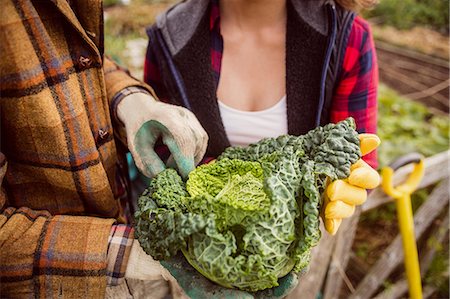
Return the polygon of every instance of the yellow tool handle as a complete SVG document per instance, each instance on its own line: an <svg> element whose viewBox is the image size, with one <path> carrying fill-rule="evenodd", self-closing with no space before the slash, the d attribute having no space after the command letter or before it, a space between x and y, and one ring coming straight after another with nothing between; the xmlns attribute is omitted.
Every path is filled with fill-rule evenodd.
<svg viewBox="0 0 450 299"><path fill-rule="evenodd" d="M404 260L409 289L410 299L422 299L422 289L420 271L419 262L416 243L415 240L414 223L410 196L406 194L400 198L396 198L397 213L400 231L402 236L402 240L404 255Z"/></svg>
<svg viewBox="0 0 450 299"><path fill-rule="evenodd" d="M411 153L400 158L387 167L382 168L382 187L385 193L390 196L394 198L400 198L404 193L411 195L415 190L418 186L423 177L424 171L424 167L423 156L419 154L415 153ZM411 163L415 163L414 168L405 182L398 186L394 187L393 184L393 177L394 171L401 167Z"/></svg>
<svg viewBox="0 0 450 299"><path fill-rule="evenodd" d="M424 174L424 164L422 155L413 153L399 159L389 166L382 169L382 187L385 193L394 198L396 202L398 220L401 234L404 254L405 269L409 287L409 294L412 299L422 299L422 289L419 262L414 230L414 222L410 196L418 186ZM404 183L396 187L393 186L393 176L394 170L411 163L415 163L414 169Z"/></svg>

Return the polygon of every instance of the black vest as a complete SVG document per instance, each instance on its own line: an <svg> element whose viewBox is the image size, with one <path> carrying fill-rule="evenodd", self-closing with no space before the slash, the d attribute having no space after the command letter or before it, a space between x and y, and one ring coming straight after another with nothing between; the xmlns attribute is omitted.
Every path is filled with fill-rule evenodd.
<svg viewBox="0 0 450 299"><path fill-rule="evenodd" d="M355 14L337 6L333 13L335 19L336 29L334 42L331 46L330 36L324 36L311 27L298 15L288 0L288 5L286 45L286 90L288 125L288 133L292 135L301 135L317 126L317 119L316 115L320 114L320 125L329 123L332 97L336 84L339 80L339 74L349 35ZM207 132L210 137L206 156L217 157L224 149L230 145L223 126L216 97L216 87L210 58L211 38L209 30L209 8L203 17L191 39L174 57L170 55L159 30L155 25L146 30L150 40L150 44L158 62L163 82L168 92L170 103L191 109ZM323 107L319 108L319 101L321 95L323 89ZM326 56L330 54L328 67L327 61Z"/></svg>

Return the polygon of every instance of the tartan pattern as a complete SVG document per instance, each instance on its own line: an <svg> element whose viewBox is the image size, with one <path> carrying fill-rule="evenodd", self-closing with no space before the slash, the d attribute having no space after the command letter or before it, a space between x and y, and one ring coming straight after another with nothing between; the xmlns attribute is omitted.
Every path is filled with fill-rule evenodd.
<svg viewBox="0 0 450 299"><path fill-rule="evenodd" d="M4 0L2 4L2 17L0 23L1 52L0 67L1 152L5 154L8 165L3 185L6 196L0 191L0 289L1 297L50 297L54 296L92 298L103 297L106 285L107 247L111 227L116 219L124 222L123 209L118 198L123 196L124 187L116 185L116 178L124 179L117 166L119 160L113 135L116 125L110 117L110 106L112 98L126 87L137 86L152 92L151 88L132 78L116 65L102 55L102 0L86 0L72 1L73 7L65 0L40 1L24 0Z"/></svg>
<svg viewBox="0 0 450 299"><path fill-rule="evenodd" d="M120 224L118 225L113 225L111 228L110 235L108 240L107 261L107 267L106 271L107 279L107 286L115 286L120 284L124 282L124 278L128 259L130 253L134 238L134 229L129 226Z"/></svg>
<svg viewBox="0 0 450 299"><path fill-rule="evenodd" d="M350 32L343 62L341 75L333 99L330 116L330 122L337 122L351 116L355 119L358 132L363 133L376 133L377 113L377 100L378 70L373 39L369 24L359 16L355 18ZM211 57L211 65L214 75L216 89L220 78L220 73L223 48L223 41L220 31L220 21L219 0L212 0L210 11ZM156 93L166 95L167 92L162 81L155 55L148 46L146 57L144 71L144 81L155 87ZM363 158L373 167L377 168L377 159L376 150Z"/></svg>
<svg viewBox="0 0 450 299"><path fill-rule="evenodd" d="M0 215L0 238L1 242L0 255L0 297L15 298L34 298L35 282L33 278L34 268L34 258L40 235L43 230L47 220L50 216L49 212L41 211L35 211L25 208L17 209L10 207L3 210Z"/></svg>
<svg viewBox="0 0 450 299"><path fill-rule="evenodd" d="M1 88L2 98L2 150L10 163L6 177L10 204L17 207L24 206L36 209L45 209L54 214L95 212L101 215L112 217L117 216L118 209L108 178L114 178L116 155L115 145L111 134L102 139L99 135L99 131L112 132L106 96L101 88L104 79L97 65L101 63L101 58L86 51L85 55L76 55L78 46L68 48L66 40L70 39L75 45L83 44L76 33L66 26L60 26L61 18L53 6L46 4L48 8L34 6L31 1L14 1L10 3L11 13L5 14L6 18L2 25L2 37L15 42L2 43L1 52L10 58L1 60L2 80ZM76 70L83 67L78 60L82 57L91 57L92 63L82 70ZM55 31L46 31L51 27ZM97 206L99 200L104 203ZM20 57L27 57L26 61ZM38 1L37 6L43 3Z"/></svg>
<svg viewBox="0 0 450 299"><path fill-rule="evenodd" d="M373 38L369 24L358 15L354 21L349 38L344 58L339 85L336 88L333 98L331 114L331 122L337 122L351 116L355 119L357 128L359 133L376 133L377 127L377 99L378 77L378 69ZM376 169L378 165L376 150L368 155L364 156L364 160L371 166Z"/></svg>
<svg viewBox="0 0 450 299"><path fill-rule="evenodd" d="M211 45L211 64L214 76L216 89L217 89L220 77L221 63L222 59L223 47L223 39L220 32L220 19L219 0L211 0L210 23Z"/></svg>
<svg viewBox="0 0 450 299"><path fill-rule="evenodd" d="M105 290L106 259L107 241L109 234L109 230L114 220L89 217L66 216L60 215L48 219L39 238L37 249L35 253L33 270L34 280L34 292L37 297L44 298L53 297L57 294L64 297L95 298L103 297Z"/></svg>
<svg viewBox="0 0 450 299"><path fill-rule="evenodd" d="M102 297L105 290L106 253L109 230L114 220L89 217L65 216L61 215L52 217L47 211L36 211L26 208L17 209L10 207L3 210L0 216L0 234L2 242L2 247L0 251L0 297L15 298L46 298L60 296L71 298L95 298Z"/></svg>
<svg viewBox="0 0 450 299"><path fill-rule="evenodd" d="M147 46L146 57L144 65L144 81L152 87L157 95L157 99L163 102L169 102L169 97L166 89L163 83L162 77L159 69L160 67L156 58L150 46Z"/></svg>

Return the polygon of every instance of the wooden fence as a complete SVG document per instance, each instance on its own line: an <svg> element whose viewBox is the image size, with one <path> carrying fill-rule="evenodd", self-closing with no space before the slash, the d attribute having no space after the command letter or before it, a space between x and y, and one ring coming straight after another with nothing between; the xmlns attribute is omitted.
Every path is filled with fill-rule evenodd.
<svg viewBox="0 0 450 299"><path fill-rule="evenodd" d="M397 235L391 243L357 286L353 286L347 276L346 271L351 255L351 250L360 214L391 201L379 187L371 193L366 203L356 211L354 216L342 223L337 235L333 237L327 234L322 227L322 238L319 245L313 249L311 268L308 273L301 277L298 287L287 298L316 299L319 293L323 299L334 299L340 297L341 289L344 285L351 291L350 299L366 299L370 298L385 299L393 299L402 297L408 290L406 279L402 278L387 289L379 291L391 273L403 264L403 251L401 243L401 236ZM419 188L423 188L437 184L427 199L414 214L416 240L419 240L430 227L436 218L441 215L443 211L447 209L449 201L449 166L450 150L425 159L425 174ZM435 247L429 247L420 255L420 263L422 276L426 273L436 252ZM448 233L448 213L432 234L434 239L441 242ZM396 170L393 183L397 184L405 180L414 166L408 165ZM428 298L435 290L430 286L425 285L423 289L424 293L424 298Z"/></svg>

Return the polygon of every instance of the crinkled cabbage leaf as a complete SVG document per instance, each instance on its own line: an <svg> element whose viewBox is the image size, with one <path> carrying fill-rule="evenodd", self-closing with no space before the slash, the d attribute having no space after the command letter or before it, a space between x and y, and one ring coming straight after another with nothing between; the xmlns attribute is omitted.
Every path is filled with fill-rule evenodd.
<svg viewBox="0 0 450 299"><path fill-rule="evenodd" d="M277 286L278 279L291 271L300 272L309 265L311 248L320 240L319 217L321 198L327 177L332 180L347 178L350 172L350 166L361 157L358 136L351 118L339 123L317 128L301 136L284 135L277 138L268 138L244 148L230 147L214 162L200 166L190 173L186 184L174 169L167 169L152 180L149 187L139 199L136 215L136 234L145 251L156 259L168 259L181 250L191 265L206 277L222 286L250 291L256 291Z"/></svg>

